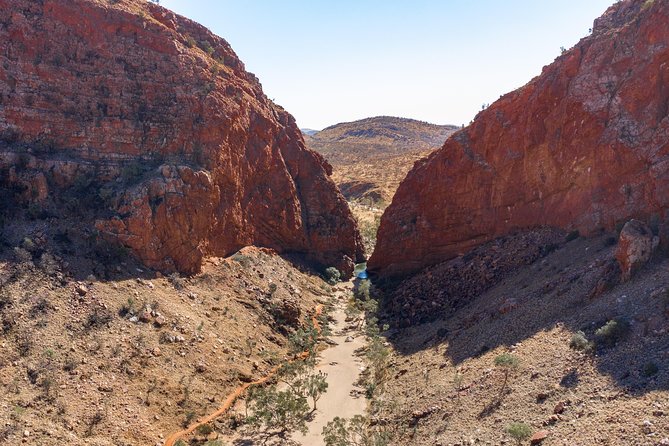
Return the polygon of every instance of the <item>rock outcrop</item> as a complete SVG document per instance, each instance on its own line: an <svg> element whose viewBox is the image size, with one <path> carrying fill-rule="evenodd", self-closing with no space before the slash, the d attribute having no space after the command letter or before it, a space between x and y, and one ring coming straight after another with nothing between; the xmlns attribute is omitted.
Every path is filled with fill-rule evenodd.
<svg viewBox="0 0 669 446"><path fill-rule="evenodd" d="M292 116L266 98L255 75L248 73L227 42L197 24L152 3L136 0L0 0L0 38L4 45L0 60L0 192L22 206L39 204L61 216L68 208L90 207L100 236L127 246L150 267L192 273L199 270L204 255L227 255L246 245L256 244L285 252L304 253L314 261L350 273L354 262L363 260L364 253L355 222L343 198L330 178L331 168L320 155L305 148L303 138Z"/></svg>
<svg viewBox="0 0 669 446"><path fill-rule="evenodd" d="M514 229L550 225L587 235L601 229L611 229L632 217L644 219L654 216L665 221L669 197L669 3L664 1L623 0L610 8L602 17L596 20L591 34L560 56L537 77L521 88L504 96L478 115L471 125L453 135L440 150L417 163L400 186L391 205L382 218L376 248L368 265L370 270L384 276L405 275L454 257Z"/></svg>
<svg viewBox="0 0 669 446"><path fill-rule="evenodd" d="M621 280L628 281L634 273L648 263L659 244L659 236L654 236L650 227L641 221L632 219L624 225L620 234L617 248L615 256L618 262L621 272Z"/></svg>

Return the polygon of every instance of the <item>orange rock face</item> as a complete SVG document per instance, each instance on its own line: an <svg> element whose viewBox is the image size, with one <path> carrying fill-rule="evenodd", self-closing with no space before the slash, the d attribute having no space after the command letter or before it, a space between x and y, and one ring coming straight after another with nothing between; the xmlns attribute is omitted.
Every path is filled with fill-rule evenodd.
<svg viewBox="0 0 669 446"><path fill-rule="evenodd" d="M417 163L402 184L382 219L376 248L368 265L369 269L385 276L404 275L457 256L484 242L518 228L550 225L587 234L602 228L611 229L618 223L631 217L648 218L653 215L665 220L669 199L669 3L660 1L622 0L595 21L593 33L561 56L527 85L503 97L479 114L471 125L451 137L440 150Z"/></svg>
<svg viewBox="0 0 669 446"><path fill-rule="evenodd" d="M96 227L102 237L123 243L150 267L191 273L198 271L204 255L226 255L252 243L285 252L303 253L324 266L334 265L348 274L354 262L363 260L364 254L357 228L344 199L330 179L331 168L321 156L307 149L292 116L266 98L255 75L248 73L227 42L197 24L156 5L138 0L40 0L0 0L0 39L4 45L0 60L0 187L19 189L14 199L42 203L51 199L53 208L61 209L61 193L82 188L97 198Z"/></svg>

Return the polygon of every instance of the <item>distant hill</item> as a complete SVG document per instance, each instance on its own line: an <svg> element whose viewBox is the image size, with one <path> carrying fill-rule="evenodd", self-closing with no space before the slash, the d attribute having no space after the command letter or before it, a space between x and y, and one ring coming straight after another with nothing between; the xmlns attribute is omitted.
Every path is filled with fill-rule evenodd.
<svg viewBox="0 0 669 446"><path fill-rule="evenodd" d="M316 130L305 128L304 129L300 129L303 134L311 136L320 131L318 130Z"/></svg>
<svg viewBox="0 0 669 446"><path fill-rule="evenodd" d="M424 156L431 151L442 146L445 141L459 127L448 125L437 125L411 119L382 116L351 122L337 124L312 134L303 131L308 146L324 155L334 168L333 178L344 194L350 200L362 200L383 207L389 203L398 185L416 160Z"/></svg>

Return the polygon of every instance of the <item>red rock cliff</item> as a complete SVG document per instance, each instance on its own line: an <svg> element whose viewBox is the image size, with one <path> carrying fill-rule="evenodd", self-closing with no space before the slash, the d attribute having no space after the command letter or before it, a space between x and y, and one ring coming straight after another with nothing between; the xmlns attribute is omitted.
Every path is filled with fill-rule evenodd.
<svg viewBox="0 0 669 446"><path fill-rule="evenodd" d="M590 233L601 228L613 228L617 222L633 216L648 217L654 214L664 219L669 203L669 1L625 0L616 4L595 22L593 32L543 70L542 74L518 90L506 95L479 114L471 125L451 137L440 150L417 162L402 184L382 219L376 248L369 263L369 269L386 276L404 275L463 253L484 242L518 228L548 225Z"/></svg>
<svg viewBox="0 0 669 446"><path fill-rule="evenodd" d="M332 169L321 156L307 149L292 116L266 98L256 77L248 73L227 42L197 24L156 5L138 0L0 0L0 169L0 186L20 191L18 202L37 201L60 209L59 195L77 188L88 194L92 189L103 212L96 212L96 226L101 236L124 244L149 266L165 270L198 271L204 255L227 255L246 245L256 244L284 251L304 253L324 266L334 265L346 272L352 271L352 260L362 260L364 254L357 229L346 203L329 177Z"/></svg>

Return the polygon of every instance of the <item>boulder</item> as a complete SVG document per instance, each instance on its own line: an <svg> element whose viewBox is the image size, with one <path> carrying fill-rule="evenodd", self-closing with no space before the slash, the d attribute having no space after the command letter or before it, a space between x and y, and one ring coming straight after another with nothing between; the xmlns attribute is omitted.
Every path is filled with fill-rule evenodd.
<svg viewBox="0 0 669 446"><path fill-rule="evenodd" d="M641 221L633 219L627 222L621 231L615 256L620 266L622 281L627 281L631 278L633 274L646 264L650 260L653 253L659 244L659 238L653 234L649 226Z"/></svg>

